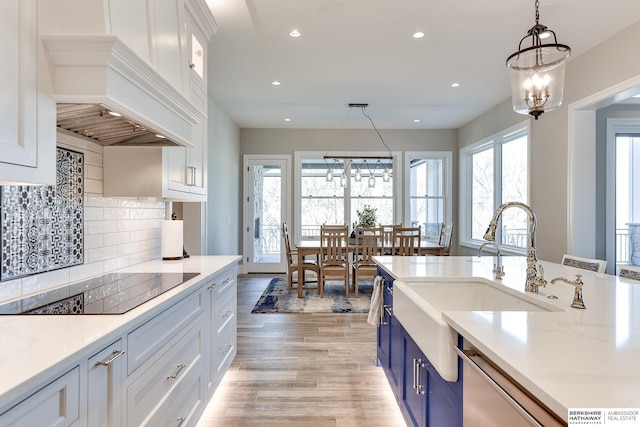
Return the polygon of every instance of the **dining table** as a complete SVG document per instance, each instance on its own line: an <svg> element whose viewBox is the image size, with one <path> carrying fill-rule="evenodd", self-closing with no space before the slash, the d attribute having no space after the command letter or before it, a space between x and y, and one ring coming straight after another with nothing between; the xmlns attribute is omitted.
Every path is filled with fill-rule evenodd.
<svg viewBox="0 0 640 427"><path fill-rule="evenodd" d="M298 259L301 260L308 256L314 255L319 256L322 252L322 248L319 239L300 240L295 244L296 248ZM418 256L427 255L443 256L446 248L436 242L425 240L421 240L418 250ZM355 243L355 238L350 238L346 245L348 252L354 252L356 244ZM303 262L298 262L298 278L304 277L303 266ZM303 294L303 290L302 286L298 286L298 298L302 298ZM384 252L386 253L391 251L393 247L384 247Z"/></svg>

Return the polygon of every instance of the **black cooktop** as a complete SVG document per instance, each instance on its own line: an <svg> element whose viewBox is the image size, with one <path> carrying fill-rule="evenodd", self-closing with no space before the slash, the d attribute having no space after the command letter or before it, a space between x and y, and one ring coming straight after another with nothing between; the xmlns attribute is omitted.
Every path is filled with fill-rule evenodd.
<svg viewBox="0 0 640 427"><path fill-rule="evenodd" d="M19 314L42 314L57 315L64 314L68 315L77 314L122 314L185 282L199 275L199 273L110 273L64 287L58 288L45 292L0 305L0 315Z"/></svg>

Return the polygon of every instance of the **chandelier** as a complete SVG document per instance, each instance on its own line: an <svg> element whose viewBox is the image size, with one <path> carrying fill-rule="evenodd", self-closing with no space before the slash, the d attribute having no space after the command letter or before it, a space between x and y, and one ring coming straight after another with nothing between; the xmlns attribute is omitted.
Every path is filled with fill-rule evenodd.
<svg viewBox="0 0 640 427"><path fill-rule="evenodd" d="M333 181L334 176L340 176L340 186L347 187L348 182L346 174L350 167L355 168L354 180L359 183L362 179L362 169L365 168L368 175L367 185L372 188L376 185L376 172L379 166L382 170L382 176L383 182L389 182L391 178L391 172L386 163L382 164L382 160L392 160L393 158L391 151L366 110L368 104L356 103L350 103L348 111L329 148L330 151L338 134L343 127L350 113L352 108L361 108L362 113L370 122L372 126L389 155L375 156L352 156L330 155L328 150L323 157L327 166L326 181ZM342 163L338 160L349 160L342 171ZM363 160L359 165L352 160L354 157ZM334 160L330 167L326 160ZM371 164L373 164L373 170L371 170Z"/></svg>
<svg viewBox="0 0 640 427"><path fill-rule="evenodd" d="M513 110L521 114L530 114L537 120L540 115L547 111L553 110L562 104L565 66L571 52L570 46L558 43L555 32L539 23L539 0L535 0L535 25L529 29L526 36L521 39L518 47L518 51L509 56L506 61L511 77ZM553 43L543 43L543 39L552 38ZM528 41L531 45L526 47Z"/></svg>

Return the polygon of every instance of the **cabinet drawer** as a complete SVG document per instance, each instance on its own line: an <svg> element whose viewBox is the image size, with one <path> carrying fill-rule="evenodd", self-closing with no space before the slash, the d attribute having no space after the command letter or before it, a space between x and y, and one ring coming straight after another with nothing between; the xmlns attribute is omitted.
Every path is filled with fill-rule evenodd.
<svg viewBox="0 0 640 427"><path fill-rule="evenodd" d="M231 288L228 288L226 292L217 295L215 301L212 321L215 329L215 334L220 334L229 324L236 323L236 302L237 298L235 290L235 285Z"/></svg>
<svg viewBox="0 0 640 427"><path fill-rule="evenodd" d="M235 322L228 325L214 340L212 360L215 371L215 382L218 383L233 360L237 352L237 327Z"/></svg>
<svg viewBox="0 0 640 427"><path fill-rule="evenodd" d="M189 371L194 369L202 371L203 322L201 318L189 331L172 346L154 363L145 371L127 388L128 426L139 426L146 422L150 413L154 412L159 405L163 406L163 399L183 381Z"/></svg>
<svg viewBox="0 0 640 427"><path fill-rule="evenodd" d="M9 427L31 427L36 426L41 427L50 426L60 427L69 426L79 418L79 367L76 367L29 397L0 416L0 425Z"/></svg>
<svg viewBox="0 0 640 427"><path fill-rule="evenodd" d="M155 427L163 426L172 427L194 425L204 408L203 383L203 372L201 358L199 363L191 368L186 372L184 377L169 394L166 399L149 418L149 422L143 425Z"/></svg>
<svg viewBox="0 0 640 427"><path fill-rule="evenodd" d="M218 273L213 279L212 283L209 285L209 289L214 290L215 297L218 297L218 295L228 292L231 287L235 288L236 282L236 271L235 267L223 271Z"/></svg>
<svg viewBox="0 0 640 427"><path fill-rule="evenodd" d="M127 374L130 374L153 355L158 353L158 350L169 341L190 322L204 311L202 298L200 292L194 292L130 333L127 335Z"/></svg>

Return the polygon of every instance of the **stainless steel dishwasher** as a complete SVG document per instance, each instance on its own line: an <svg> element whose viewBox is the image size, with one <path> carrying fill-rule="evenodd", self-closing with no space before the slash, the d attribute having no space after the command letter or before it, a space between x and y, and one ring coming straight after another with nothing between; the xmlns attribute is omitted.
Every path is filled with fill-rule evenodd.
<svg viewBox="0 0 640 427"><path fill-rule="evenodd" d="M463 367L463 427L486 427L493 426L497 427L542 426L546 427L567 426L567 423L546 407L476 349L465 341L462 349L456 348L457 353L464 362Z"/></svg>

